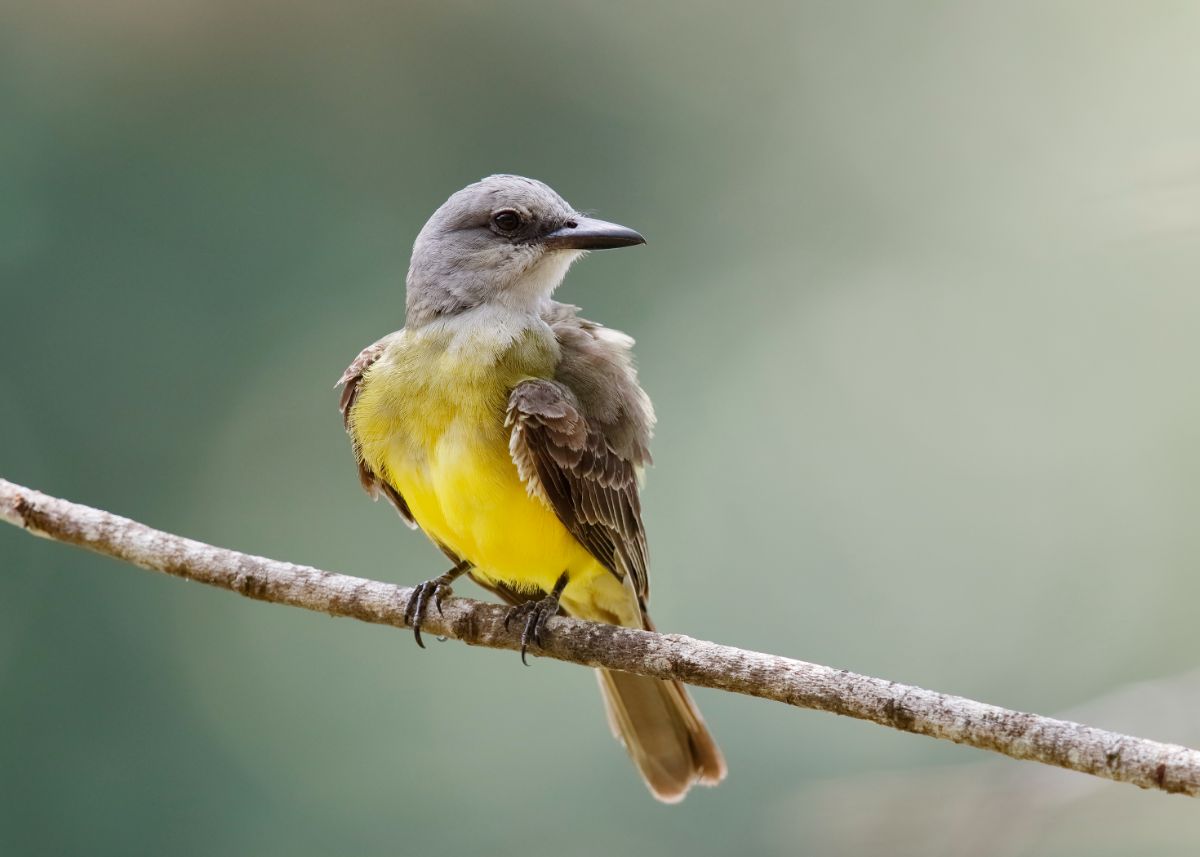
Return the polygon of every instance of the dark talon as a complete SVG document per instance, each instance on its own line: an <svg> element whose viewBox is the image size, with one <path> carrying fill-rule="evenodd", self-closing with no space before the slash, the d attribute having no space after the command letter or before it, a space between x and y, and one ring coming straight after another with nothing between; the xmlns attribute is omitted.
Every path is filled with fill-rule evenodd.
<svg viewBox="0 0 1200 857"><path fill-rule="evenodd" d="M440 616L442 612L442 599L452 592L451 585L455 580L471 568L471 563L464 560L443 575L423 582L417 586L407 605L404 616L405 623L413 629L415 639L419 647L425 648L421 634L421 628L430 597L437 608Z"/></svg>
<svg viewBox="0 0 1200 857"><path fill-rule="evenodd" d="M530 641L542 648L545 629L550 619L558 613L560 596L568 581L568 576L565 571L557 580L551 593L540 600L525 602L512 608L505 616L504 624L507 631L514 618L522 618L524 622L520 639L520 656L523 664L529 666L526 656Z"/></svg>

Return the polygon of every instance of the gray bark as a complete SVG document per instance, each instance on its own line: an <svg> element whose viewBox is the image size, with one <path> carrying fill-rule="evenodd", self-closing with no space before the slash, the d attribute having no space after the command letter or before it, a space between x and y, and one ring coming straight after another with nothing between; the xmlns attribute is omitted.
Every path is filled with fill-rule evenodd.
<svg viewBox="0 0 1200 857"><path fill-rule="evenodd" d="M690 683L854 717L894 728L1165 792L1200 796L1200 751L997 706L797 660L745 650L675 634L661 634L559 617L550 621L545 646L536 652L555 659ZM123 517L53 497L0 479L0 518L31 533L121 559L144 568L227 589L248 597L401 628L412 589L227 550L160 531ZM505 630L506 607L455 597L444 602L444 615L429 611L423 629L472 645L517 650L517 629Z"/></svg>

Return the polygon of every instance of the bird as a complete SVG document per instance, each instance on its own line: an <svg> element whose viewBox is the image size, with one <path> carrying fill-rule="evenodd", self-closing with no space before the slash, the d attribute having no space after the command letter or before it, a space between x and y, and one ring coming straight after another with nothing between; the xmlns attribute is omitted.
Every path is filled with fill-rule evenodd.
<svg viewBox="0 0 1200 857"><path fill-rule="evenodd" d="M630 336L580 317L580 308L552 298L571 265L590 251L645 244L638 231L581 214L542 181L504 173L487 177L454 193L433 214L415 239L407 275L404 326L364 349L341 376L340 406L363 486L372 497L386 497L410 527L421 530L452 561L452 569L417 586L404 616L422 648L421 623L431 605L438 608L463 574L511 605L506 621L521 627L521 658L546 638L548 619L558 614L651 631L647 545L639 494L656 415L638 381ZM693 784L716 785L727 775L723 756L692 699L680 683L601 669L597 671L609 724L655 798L668 803L680 802Z"/></svg>

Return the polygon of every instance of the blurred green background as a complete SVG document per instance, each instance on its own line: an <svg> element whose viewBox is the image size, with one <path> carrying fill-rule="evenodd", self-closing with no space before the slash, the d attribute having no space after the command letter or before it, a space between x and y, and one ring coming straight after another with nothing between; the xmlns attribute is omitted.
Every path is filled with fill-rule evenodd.
<svg viewBox="0 0 1200 857"><path fill-rule="evenodd" d="M412 239L433 208L465 183L500 170L541 177L579 207L643 230L648 247L592 257L573 271L559 296L638 339L642 376L661 417L645 498L659 627L1182 743L1200 744L1200 400L1195 379L1200 356L1200 9L1191 4L717 3L323 3L274 0L7 0L0 16L0 476L221 545L408 584L444 571L445 559L359 490L331 385L359 348L403 323L403 276ZM610 736L588 671L445 643L420 652L407 634L248 601L1 529L0 534L0 853L117 855L544 854L1194 855L1200 843L1197 805L834 717L702 690L696 694L729 759L728 783L671 808L654 804Z"/></svg>

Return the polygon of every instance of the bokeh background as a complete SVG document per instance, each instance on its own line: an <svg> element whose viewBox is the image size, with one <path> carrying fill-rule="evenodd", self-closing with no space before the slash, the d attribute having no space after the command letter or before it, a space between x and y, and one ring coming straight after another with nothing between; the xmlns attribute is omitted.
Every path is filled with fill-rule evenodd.
<svg viewBox="0 0 1200 857"><path fill-rule="evenodd" d="M645 231L648 247L594 256L574 270L559 295L638 339L642 376L661 417L645 499L660 627L1168 740L1200 745L1200 393L1200 9L1191 4L717 3L284 2L280 0L7 0L0 16L0 475L225 546L407 584L443 571L444 558L359 490L331 385L359 348L403 323L403 276L414 234L448 193L492 171L542 177L578 206ZM1200 843L1195 804L838 718L701 690L696 694L729 759L729 781L674 808L655 805L608 734L592 677L582 669L445 643L420 652L407 634L240 599L0 529L0 854L178 855L605 854L1194 855Z"/></svg>

